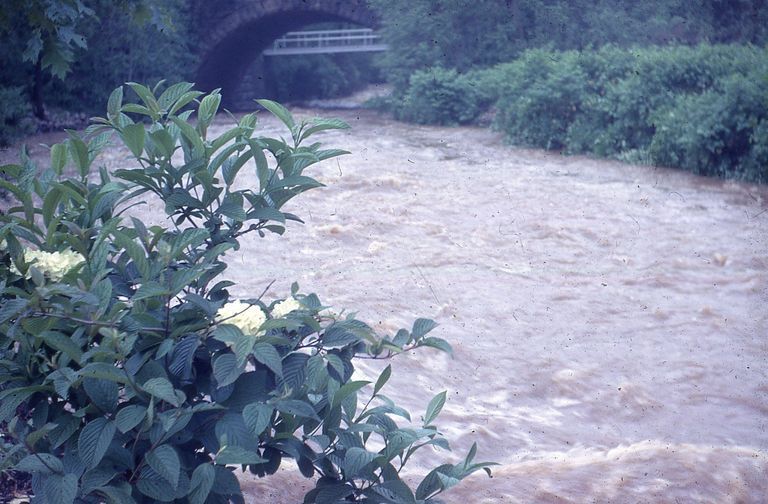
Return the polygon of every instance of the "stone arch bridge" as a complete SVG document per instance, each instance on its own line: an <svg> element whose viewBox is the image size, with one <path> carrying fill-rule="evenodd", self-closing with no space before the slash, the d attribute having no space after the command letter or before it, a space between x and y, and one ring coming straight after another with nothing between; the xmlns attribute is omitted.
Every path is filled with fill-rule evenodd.
<svg viewBox="0 0 768 504"><path fill-rule="evenodd" d="M243 102L243 94L264 88L254 82L244 82L254 75L249 69L258 55L276 39L285 33L312 24L326 22L345 22L367 27L377 27L377 19L364 0L198 0L196 9L197 27L202 43L197 49L199 60L195 81L199 89L207 90L221 87L225 106L237 109L239 102Z"/></svg>

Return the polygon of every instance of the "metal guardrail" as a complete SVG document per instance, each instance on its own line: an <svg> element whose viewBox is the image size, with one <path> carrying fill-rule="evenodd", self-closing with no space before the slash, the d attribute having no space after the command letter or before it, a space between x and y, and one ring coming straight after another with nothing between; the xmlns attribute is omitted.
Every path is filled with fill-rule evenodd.
<svg viewBox="0 0 768 504"><path fill-rule="evenodd" d="M266 56L275 56L307 54L383 51L389 47L380 41L380 36L371 29L365 28L363 29L324 30L312 30L293 32L289 32L274 41L271 48L262 52Z"/></svg>

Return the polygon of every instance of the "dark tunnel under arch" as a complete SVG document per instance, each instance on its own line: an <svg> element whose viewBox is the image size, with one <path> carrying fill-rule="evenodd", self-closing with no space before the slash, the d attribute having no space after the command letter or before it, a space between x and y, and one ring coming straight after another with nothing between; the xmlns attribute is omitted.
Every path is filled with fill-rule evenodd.
<svg viewBox="0 0 768 504"><path fill-rule="evenodd" d="M324 2L317 0L313 2L278 2L275 8L271 10L263 7L263 2L240 2L244 4L256 4L252 6L242 5L238 11L218 22L210 32L212 36L207 41L206 47L201 53L200 64L197 69L195 82L198 88L205 91L221 88L224 108L237 109L237 98L248 68L265 48L270 46L274 40L289 31L294 31L308 25L327 22L345 22L367 27L375 27L377 23L374 16L363 1L332 1Z"/></svg>

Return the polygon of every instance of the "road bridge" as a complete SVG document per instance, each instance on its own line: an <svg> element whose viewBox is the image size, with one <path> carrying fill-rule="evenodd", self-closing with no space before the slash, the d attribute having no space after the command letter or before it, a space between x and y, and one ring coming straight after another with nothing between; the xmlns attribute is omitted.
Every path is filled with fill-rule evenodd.
<svg viewBox="0 0 768 504"><path fill-rule="evenodd" d="M382 42L380 37L373 29L367 28L360 29L320 30L307 30L287 33L274 41L272 47L263 51L264 56L283 56L313 54L328 54L358 52L368 52L385 51L388 47Z"/></svg>

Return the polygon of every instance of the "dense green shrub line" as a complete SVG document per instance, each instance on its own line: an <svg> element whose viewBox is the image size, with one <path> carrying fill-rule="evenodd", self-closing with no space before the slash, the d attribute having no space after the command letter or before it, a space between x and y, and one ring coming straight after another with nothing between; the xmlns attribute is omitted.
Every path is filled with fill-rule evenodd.
<svg viewBox="0 0 768 504"><path fill-rule="evenodd" d="M495 126L504 132L512 143L576 153L584 153L682 168L696 173L763 182L768 181L768 50L751 46L721 45L702 45L633 49L609 47L591 51L553 51L536 49L525 52L515 61L460 75L451 70L439 69L415 73L395 115L400 118L416 122L445 124L471 122L494 102L496 110Z"/></svg>

